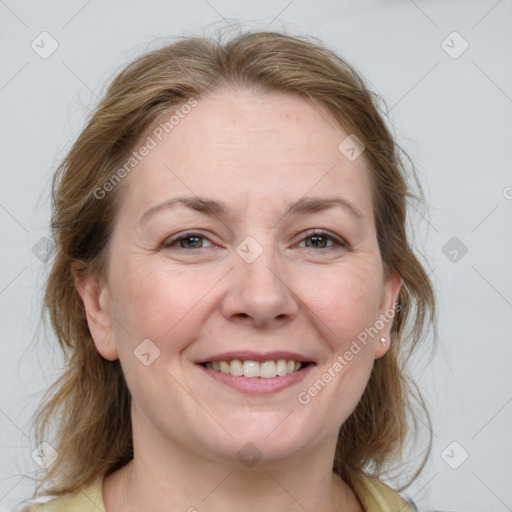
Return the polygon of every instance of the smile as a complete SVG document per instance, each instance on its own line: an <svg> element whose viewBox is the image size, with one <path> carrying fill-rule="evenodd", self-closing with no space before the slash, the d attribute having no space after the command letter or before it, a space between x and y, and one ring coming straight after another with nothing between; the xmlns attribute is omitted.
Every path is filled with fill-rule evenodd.
<svg viewBox="0 0 512 512"><path fill-rule="evenodd" d="M283 359L271 360L260 362L252 360L246 360L234 359L229 361L208 362L201 364L206 368L213 371L240 377L269 379L277 377L282 377L299 371L310 364L289 359Z"/></svg>

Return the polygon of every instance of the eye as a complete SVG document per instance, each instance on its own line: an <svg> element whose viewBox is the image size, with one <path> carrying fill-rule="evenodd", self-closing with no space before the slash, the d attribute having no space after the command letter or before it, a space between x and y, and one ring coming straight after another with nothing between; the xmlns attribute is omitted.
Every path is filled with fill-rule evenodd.
<svg viewBox="0 0 512 512"><path fill-rule="evenodd" d="M204 244L206 242L211 245L212 245L210 241L199 233L193 232L188 232L183 235L177 238L173 237L164 241L162 245L163 248L189 249L200 249L209 246Z"/></svg>
<svg viewBox="0 0 512 512"><path fill-rule="evenodd" d="M310 249L333 249L340 248L349 249L348 244L334 235L322 230L307 230L305 236L298 245ZM187 232L179 236L174 236L164 241L160 247L168 249L198 250L213 246L212 242L200 233L196 232Z"/></svg>
<svg viewBox="0 0 512 512"><path fill-rule="evenodd" d="M336 246L348 249L348 244L327 232L320 230L308 230L306 233L306 237L304 237L300 243L304 242L306 248L321 249L325 249L336 248Z"/></svg>

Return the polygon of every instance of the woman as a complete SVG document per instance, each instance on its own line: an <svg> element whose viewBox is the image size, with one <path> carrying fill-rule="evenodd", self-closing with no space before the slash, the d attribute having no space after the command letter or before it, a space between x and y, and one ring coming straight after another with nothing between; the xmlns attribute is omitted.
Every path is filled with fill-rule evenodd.
<svg viewBox="0 0 512 512"><path fill-rule="evenodd" d="M342 511L410 510L406 502L378 479L400 456L409 427L406 418L415 396L402 364L434 316L434 297L428 277L410 248L405 229L408 186L399 151L362 79L346 62L314 40L270 32L242 33L223 43L202 38L186 38L138 58L117 76L60 168L55 178L53 227L57 249L44 302L69 364L38 415L40 442L46 441L46 494L58 497L37 511L218 510L305 510ZM58 436L50 438L48 428L57 417Z"/></svg>

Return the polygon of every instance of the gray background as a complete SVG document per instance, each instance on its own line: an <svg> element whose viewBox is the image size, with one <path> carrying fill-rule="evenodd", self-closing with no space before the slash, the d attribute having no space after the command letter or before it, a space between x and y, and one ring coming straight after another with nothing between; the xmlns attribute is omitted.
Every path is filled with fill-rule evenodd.
<svg viewBox="0 0 512 512"><path fill-rule="evenodd" d="M504 511L512 508L511 464L512 384L510 377L512 314L512 174L511 169L512 109L512 0L465 0L263 1L191 0L185 5L168 1L30 1L0 0L0 33L2 65L0 69L0 166L1 170L0 207L1 234L0 317L2 356L0 360L0 511L10 510L31 492L33 473L37 466L30 454L36 448L30 437L29 421L43 390L58 373L60 362L50 335L45 343L38 323L42 281L48 268L44 255L44 237L48 235L49 208L48 185L52 173L113 73L159 38L182 34L211 34L231 20L240 20L245 28L267 28L317 36L353 63L386 101L397 138L417 163L430 210L413 215L412 229L416 245L424 254L439 295L439 348L432 361L426 352L415 361L416 372L432 411L434 443L430 464L408 491L422 510ZM31 46L32 41L40 53L51 50L52 38L59 47L44 59ZM38 36L45 31L52 36Z"/></svg>

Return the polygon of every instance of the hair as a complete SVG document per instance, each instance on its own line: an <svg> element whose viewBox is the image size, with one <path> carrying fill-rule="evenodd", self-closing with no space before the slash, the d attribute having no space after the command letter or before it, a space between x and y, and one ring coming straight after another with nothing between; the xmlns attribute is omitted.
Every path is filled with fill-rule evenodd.
<svg viewBox="0 0 512 512"><path fill-rule="evenodd" d="M409 160L394 139L380 111L378 98L350 64L315 38L267 31L238 32L226 38L184 37L142 55L125 67L114 79L53 177L52 190L52 233L56 250L46 285L43 310L49 318L65 357L65 371L47 392L35 418L37 442L47 441L55 426L54 446L59 458L43 473L38 486L39 494L58 496L75 491L98 476L111 473L128 463L133 457L131 418L131 398L119 361L107 361L96 351L87 323L84 305L76 289L72 270L105 277L110 239L122 190L120 185L99 200L98 193L126 161L143 136L166 115L193 99L198 100L214 92L229 89L246 89L262 93L282 93L294 95L325 108L349 134L355 135L365 146L364 154L370 174L377 240L386 277L396 270L403 280L391 329L392 347L385 356L375 361L367 386L356 408L340 428L332 471L354 486L364 474L379 476L401 460L406 442L420 414L430 420L421 396L407 372L406 363L416 347L427 341L427 328L435 323L435 300L432 283L408 241L407 220L408 200L419 198L411 192L409 181L412 177L421 191L414 167L404 165ZM427 449L413 480L425 464L431 444L431 433Z"/></svg>

